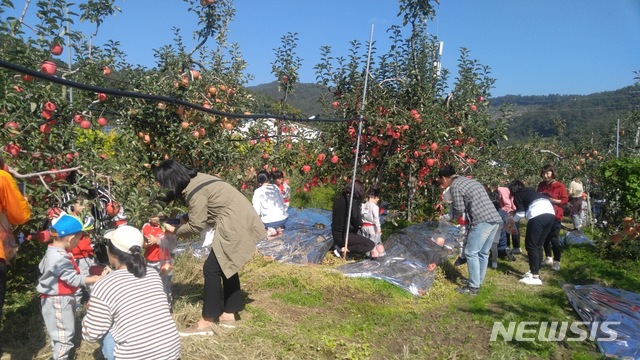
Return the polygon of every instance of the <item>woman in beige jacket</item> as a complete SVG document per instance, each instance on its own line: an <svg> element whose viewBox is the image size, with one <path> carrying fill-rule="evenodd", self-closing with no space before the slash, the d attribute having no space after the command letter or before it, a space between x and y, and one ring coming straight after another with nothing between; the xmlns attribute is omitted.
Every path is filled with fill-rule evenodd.
<svg viewBox="0 0 640 360"><path fill-rule="evenodd" d="M254 255L257 242L266 236L264 226L249 200L240 192L231 185L217 177L198 172L173 160L166 160L154 168L154 175L161 187L167 190L169 199L182 200L188 207L188 222L175 227L165 223L166 231L175 232L178 238L198 235L208 225L215 229L211 252L203 265L204 279L204 300L201 320L188 329L179 333L184 336L213 334L212 327L217 321L222 326L235 327L235 314L243 308L238 272Z"/></svg>

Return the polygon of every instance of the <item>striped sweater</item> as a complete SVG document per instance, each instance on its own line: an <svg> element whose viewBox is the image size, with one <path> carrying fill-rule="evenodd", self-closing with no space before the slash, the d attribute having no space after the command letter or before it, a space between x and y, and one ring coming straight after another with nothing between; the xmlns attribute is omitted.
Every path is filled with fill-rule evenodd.
<svg viewBox="0 0 640 360"><path fill-rule="evenodd" d="M158 272L151 268L147 268L146 276L142 278L137 278L125 269L116 270L101 279L95 284L87 308L87 312L82 324L82 335L85 340L95 342L101 339L109 331L115 340L115 359L137 359L171 360L180 358L180 346L179 337L175 323L170 313L169 307Z"/></svg>

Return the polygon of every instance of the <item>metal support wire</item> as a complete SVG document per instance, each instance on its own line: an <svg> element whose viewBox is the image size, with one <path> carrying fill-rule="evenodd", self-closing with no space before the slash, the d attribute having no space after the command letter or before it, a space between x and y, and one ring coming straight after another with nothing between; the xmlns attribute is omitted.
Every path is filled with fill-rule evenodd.
<svg viewBox="0 0 640 360"><path fill-rule="evenodd" d="M358 129L356 145L356 150L353 169L351 184L350 200L349 203L345 239L345 244L343 252L343 260L346 260L346 256L348 247L348 239L350 231L351 213L353 204L354 190L355 183L358 164L359 151L361 138L363 118L363 114L366 102L366 98L368 83L369 71L372 48L374 25L372 24L371 26L368 52L362 99L358 121Z"/></svg>

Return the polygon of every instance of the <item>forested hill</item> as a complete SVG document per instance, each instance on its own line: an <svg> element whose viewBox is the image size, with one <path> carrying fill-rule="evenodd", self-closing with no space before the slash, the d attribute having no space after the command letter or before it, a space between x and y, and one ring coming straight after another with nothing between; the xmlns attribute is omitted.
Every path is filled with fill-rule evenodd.
<svg viewBox="0 0 640 360"><path fill-rule="evenodd" d="M514 114L514 118L509 130L510 139L517 140L526 138L533 134L537 134L543 137L555 136L561 131L566 139L576 142L586 139L607 137L615 135L617 119L624 121L633 109L640 109L640 84L619 89L619 90L596 93L588 95L559 95L525 96L508 95L491 99L491 110L494 111L503 104L510 104Z"/></svg>
<svg viewBox="0 0 640 360"><path fill-rule="evenodd" d="M503 96L490 99L490 112L496 115L501 105L510 104L514 113L513 121L508 133L510 140L522 140L534 134L544 137L556 136L561 130L563 138L577 143L594 138L598 140L615 134L617 119L624 120L633 109L640 109L640 82L634 85L616 90L585 95L534 95L530 96L514 95ZM322 114L323 110L317 99L322 95L327 95L326 91L320 86L316 84L297 84L294 93L289 96L288 103L306 115ZM275 102L283 98L283 93L278 91L276 82L256 86L249 88L254 92L270 98Z"/></svg>

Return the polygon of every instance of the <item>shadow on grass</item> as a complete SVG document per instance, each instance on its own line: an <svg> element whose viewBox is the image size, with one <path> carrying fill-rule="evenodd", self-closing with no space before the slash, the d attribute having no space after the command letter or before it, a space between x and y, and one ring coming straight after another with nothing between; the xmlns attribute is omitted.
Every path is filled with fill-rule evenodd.
<svg viewBox="0 0 640 360"><path fill-rule="evenodd" d="M5 311L5 318L3 327L0 333L0 339L4 356L11 359L31 359L36 358L41 349L49 347L43 319L41 315L40 298L35 296L31 301L13 310ZM75 343L79 342L78 339Z"/></svg>

